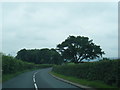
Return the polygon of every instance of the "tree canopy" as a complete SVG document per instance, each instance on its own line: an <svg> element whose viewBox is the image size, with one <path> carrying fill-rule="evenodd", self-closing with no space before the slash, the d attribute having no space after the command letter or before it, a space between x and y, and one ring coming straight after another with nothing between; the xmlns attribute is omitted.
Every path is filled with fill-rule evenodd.
<svg viewBox="0 0 120 90"><path fill-rule="evenodd" d="M90 60L102 57L103 54L106 54L102 50L100 46L93 43L93 40L91 40L87 37L81 36L70 36L66 39L60 44L58 44L56 49L50 49L46 48L40 49L33 49L29 50L23 49L19 51L18 52L16 57L17 59L21 59L21 60L29 62L33 62L37 64L62 64L63 60L69 61L68 60L71 62L77 63L81 62L86 59L86 60Z"/></svg>
<svg viewBox="0 0 120 90"><path fill-rule="evenodd" d="M54 49L42 48L44 49L33 49L29 50L23 49L19 51L18 52L16 58L19 59L20 59L24 61L31 62L38 64L61 64L63 61L59 53Z"/></svg>
<svg viewBox="0 0 120 90"><path fill-rule="evenodd" d="M57 45L57 51L58 49L61 55L64 59L69 60L72 62L78 63L79 62L80 62L85 59L89 60L91 59L95 59L101 57L102 57L103 54L105 54L100 47L100 46L94 44L93 41L94 40L89 40L89 39L88 37L80 36L75 36L77 37L73 36L70 36L66 39L60 44Z"/></svg>

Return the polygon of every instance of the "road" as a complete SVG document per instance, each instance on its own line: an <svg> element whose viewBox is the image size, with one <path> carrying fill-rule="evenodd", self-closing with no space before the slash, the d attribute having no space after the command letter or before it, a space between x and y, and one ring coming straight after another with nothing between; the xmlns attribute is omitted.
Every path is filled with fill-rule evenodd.
<svg viewBox="0 0 120 90"><path fill-rule="evenodd" d="M49 74L48 72L50 72L52 68L45 68L47 69L42 69L34 71L24 73L4 83L2 85L3 88L27 88L25 89L30 88L32 88L34 90L38 90L40 88L77 88L77 87L67 83L61 81L56 79Z"/></svg>

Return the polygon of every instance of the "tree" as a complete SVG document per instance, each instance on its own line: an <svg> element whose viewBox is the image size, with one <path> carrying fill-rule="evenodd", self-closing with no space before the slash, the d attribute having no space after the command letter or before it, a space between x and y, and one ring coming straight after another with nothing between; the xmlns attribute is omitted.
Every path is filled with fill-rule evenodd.
<svg viewBox="0 0 120 90"><path fill-rule="evenodd" d="M58 64L56 65L61 64L62 64L63 60L59 53L54 49L49 50L51 51L51 63L54 64Z"/></svg>
<svg viewBox="0 0 120 90"><path fill-rule="evenodd" d="M24 61L36 63L34 64L60 64L64 61L63 60L58 52L54 49L42 48L44 49L33 49L29 50L23 49L19 51L18 52L16 58Z"/></svg>
<svg viewBox="0 0 120 90"><path fill-rule="evenodd" d="M39 54L40 58L39 56L39 60L41 60L40 63L43 64L50 64L50 60L51 54L49 49L47 48L42 48L44 49L40 49Z"/></svg>
<svg viewBox="0 0 120 90"><path fill-rule="evenodd" d="M105 54L100 47L100 46L94 44L93 41L94 40L89 40L89 39L88 37L80 36L74 37L76 36L69 36L67 39L60 44L57 45L57 51L58 49L60 53L65 60L71 60L69 61L77 63L80 62L84 59L87 59L88 60L97 58L102 57L102 54Z"/></svg>
<svg viewBox="0 0 120 90"><path fill-rule="evenodd" d="M25 49L23 49L19 51L18 50L16 58L19 59L27 61L27 50Z"/></svg>

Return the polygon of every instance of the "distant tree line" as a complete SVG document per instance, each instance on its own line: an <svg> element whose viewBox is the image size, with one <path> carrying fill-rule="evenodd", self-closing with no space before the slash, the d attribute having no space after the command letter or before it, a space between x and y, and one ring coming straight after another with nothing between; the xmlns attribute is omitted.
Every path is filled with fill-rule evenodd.
<svg viewBox="0 0 120 90"><path fill-rule="evenodd" d="M36 63L34 64L60 64L64 61L63 60L59 53L54 49L51 49L45 48L43 49L33 49L29 50L23 49L19 51L18 52L16 58L24 61Z"/></svg>
<svg viewBox="0 0 120 90"><path fill-rule="evenodd" d="M56 49L50 49L46 48L42 49L33 49L29 50L23 49L19 51L18 52L16 57L17 59L21 59L21 60L29 62L33 62L37 64L60 64L64 62L62 61L68 62L68 61L70 62L79 63L83 61L84 59L89 60L95 59L101 57L102 57L103 54L105 54L100 47L100 46L97 45L93 43L93 40L91 40L87 37L81 36L70 36L66 39L60 44L57 45Z"/></svg>

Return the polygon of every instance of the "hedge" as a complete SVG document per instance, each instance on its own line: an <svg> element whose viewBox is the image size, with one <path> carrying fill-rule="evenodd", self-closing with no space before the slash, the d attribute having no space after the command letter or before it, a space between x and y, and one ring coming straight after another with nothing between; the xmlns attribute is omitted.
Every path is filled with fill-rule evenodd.
<svg viewBox="0 0 120 90"><path fill-rule="evenodd" d="M30 69L37 69L50 67L53 65L43 64L45 65L31 63L25 62L21 60L19 60L11 56L2 55L2 74L7 74L16 73L16 72Z"/></svg>
<svg viewBox="0 0 120 90"><path fill-rule="evenodd" d="M76 77L82 79L93 80L97 80L104 81L106 84L111 85L118 86L119 88L120 81L120 77L119 79L120 73L120 61L118 60L106 60L102 61L92 62L87 63L83 63L71 65L64 65L54 66L52 70L52 71L57 73L59 74L63 74L63 75Z"/></svg>

